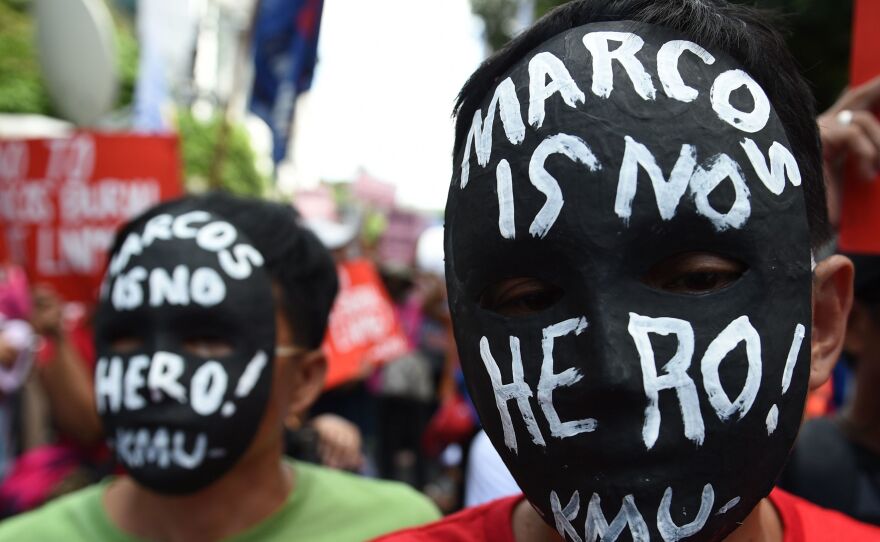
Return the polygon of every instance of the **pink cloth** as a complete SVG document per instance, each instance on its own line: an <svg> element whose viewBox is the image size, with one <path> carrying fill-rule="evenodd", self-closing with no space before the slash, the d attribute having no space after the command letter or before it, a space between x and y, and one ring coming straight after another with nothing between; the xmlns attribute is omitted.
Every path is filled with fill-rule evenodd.
<svg viewBox="0 0 880 542"><path fill-rule="evenodd" d="M35 508L48 500L61 482L79 466L81 459L75 449L64 445L54 444L39 447L26 452L16 460L11 470L0 486L0 517L6 517Z"/></svg>
<svg viewBox="0 0 880 542"><path fill-rule="evenodd" d="M27 279L24 272L20 267L13 265L0 266L0 314L9 319L27 320L31 312L31 303Z"/></svg>
<svg viewBox="0 0 880 542"><path fill-rule="evenodd" d="M23 386L30 372L33 361L35 348L35 336L31 327L27 322L20 320L7 319L0 313L0 339L17 350L18 355L11 367L0 367L0 391L4 394L11 394Z"/></svg>

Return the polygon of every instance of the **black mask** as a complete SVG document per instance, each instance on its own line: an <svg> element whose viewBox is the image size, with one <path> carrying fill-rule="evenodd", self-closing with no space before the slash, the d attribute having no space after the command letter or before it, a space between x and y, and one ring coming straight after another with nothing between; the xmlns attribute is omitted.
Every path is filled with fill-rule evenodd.
<svg viewBox="0 0 880 542"><path fill-rule="evenodd" d="M184 203L148 220L142 227L131 232L112 256L96 317L96 344L98 356L95 383L97 405L109 440L122 464L139 484L161 493L190 493L209 485L231 469L251 444L265 411L270 393L275 340L275 324L271 280L263 268L263 258L243 234L223 219ZM198 345L222 345L220 353L205 357Z"/></svg>
<svg viewBox="0 0 880 542"><path fill-rule="evenodd" d="M446 213L447 280L456 339L465 376L485 429L526 495L547 522L570 540L719 540L732 531L770 490L797 434L806 392L810 365L811 280L809 239L800 176L784 129L762 89L728 55L703 49L662 27L626 22L588 24L552 38L515 65L486 96L467 140L459 144ZM695 270L692 258L697 252L739 267L731 277ZM524 284L499 293L496 285L514 277L526 277Z"/></svg>

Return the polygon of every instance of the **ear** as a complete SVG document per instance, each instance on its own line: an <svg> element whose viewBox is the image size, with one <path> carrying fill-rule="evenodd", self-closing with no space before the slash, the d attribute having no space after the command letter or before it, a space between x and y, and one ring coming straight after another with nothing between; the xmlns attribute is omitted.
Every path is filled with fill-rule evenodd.
<svg viewBox="0 0 880 542"><path fill-rule="evenodd" d="M852 304L854 271L852 262L844 256L834 255L818 263L814 273L813 284L812 307L811 370L809 384L811 390L819 387L827 381L840 355L846 335L847 321Z"/></svg>
<svg viewBox="0 0 880 542"><path fill-rule="evenodd" d="M285 416L285 425L291 429L296 429L300 426L307 411L323 390L327 368L326 356L321 348L309 351L292 361L290 385L288 392L289 399Z"/></svg>

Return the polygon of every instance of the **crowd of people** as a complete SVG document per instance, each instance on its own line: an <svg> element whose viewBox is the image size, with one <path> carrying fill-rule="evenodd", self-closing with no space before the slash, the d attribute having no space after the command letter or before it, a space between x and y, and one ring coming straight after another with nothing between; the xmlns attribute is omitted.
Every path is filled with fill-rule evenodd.
<svg viewBox="0 0 880 542"><path fill-rule="evenodd" d="M591 541L880 541L880 302L880 255L838 253L835 240L845 182L872 182L880 170L879 78L844 92L834 107L817 116L810 91L780 36L762 11L717 0L573 0L548 14L483 63L463 86L456 105L453 168L443 231L445 269L384 270L382 276L411 350L351 382L325 391L326 357L321 347L339 285L336 266L346 251L324 246L291 205L211 193L164 202L122 226L108 255L106 274L94 307L71 306L9 262L0 267L0 515L0 541L65 540Z"/></svg>

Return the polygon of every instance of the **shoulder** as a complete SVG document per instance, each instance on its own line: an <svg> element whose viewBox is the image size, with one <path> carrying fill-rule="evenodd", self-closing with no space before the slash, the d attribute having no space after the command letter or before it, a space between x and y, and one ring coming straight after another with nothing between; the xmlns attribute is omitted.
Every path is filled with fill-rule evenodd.
<svg viewBox="0 0 880 542"><path fill-rule="evenodd" d="M436 519L440 515L433 503L426 497L406 484L373 479L347 472L307 463L296 462L293 467L304 482L309 486L317 484L320 492L331 495L338 495L358 508L368 507L373 508L383 508L390 505L422 515L429 521ZM345 505L341 501L338 505Z"/></svg>
<svg viewBox="0 0 880 542"><path fill-rule="evenodd" d="M777 488L773 490L769 498L779 513L784 526L786 542L831 542L846 540L851 542L872 541L880 541L880 528L861 523L839 512L825 509Z"/></svg>
<svg viewBox="0 0 880 542"><path fill-rule="evenodd" d="M335 542L368 540L383 534L433 521L440 516L435 506L424 496L404 484L373 480L344 472L301 462L293 462L295 485L284 511L246 540L292 539L315 541L331 540ZM269 536L270 531L275 538Z"/></svg>
<svg viewBox="0 0 880 542"><path fill-rule="evenodd" d="M512 517L514 508L523 498L522 494L500 499L456 513L441 520L424 526L401 531L379 538L374 542L392 542L403 541L426 542L430 541L457 542L477 542L482 541L513 542Z"/></svg>
<svg viewBox="0 0 880 542"><path fill-rule="evenodd" d="M322 502L338 512L348 511L356 516L379 513L384 516L395 516L405 522L400 526L415 525L435 520L440 516L439 511L429 499L409 486L401 483L373 479L329 468L296 461L294 468L298 478L299 489L304 499L310 506Z"/></svg>
<svg viewBox="0 0 880 542"><path fill-rule="evenodd" d="M104 484L97 484L51 501L37 509L5 520L0 523L0 542L17 542L33 540L67 540L71 541L88 540L93 537L88 533L93 533L92 529L96 527L90 518L100 509Z"/></svg>

